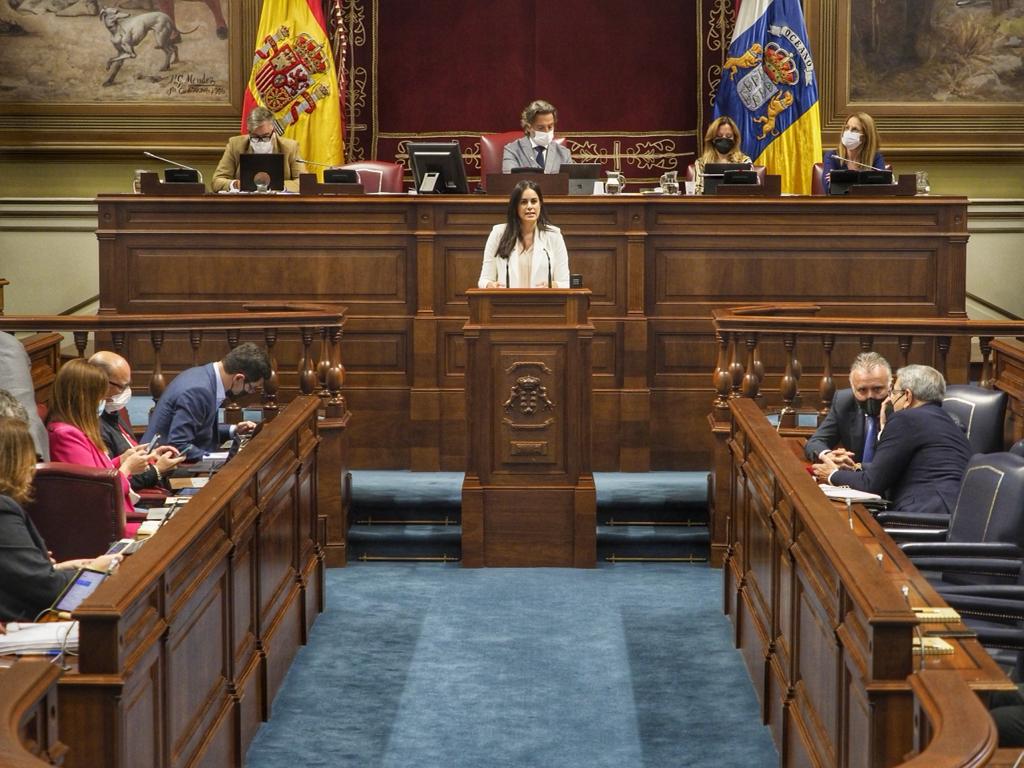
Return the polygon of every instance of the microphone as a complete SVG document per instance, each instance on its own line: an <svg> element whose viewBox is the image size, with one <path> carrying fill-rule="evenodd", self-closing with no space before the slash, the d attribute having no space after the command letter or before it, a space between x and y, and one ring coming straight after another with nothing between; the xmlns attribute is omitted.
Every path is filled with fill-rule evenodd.
<svg viewBox="0 0 1024 768"><path fill-rule="evenodd" d="M196 172L198 174L200 182L204 182L202 174L198 169L157 155L148 151L143 151L143 154L149 157L172 165L181 168Z"/></svg>
<svg viewBox="0 0 1024 768"><path fill-rule="evenodd" d="M885 171L888 169L882 168L878 168L871 165L864 164L848 158L843 158L838 155L834 155L835 159L841 166L846 163L851 163L862 168L879 171Z"/></svg>
<svg viewBox="0 0 1024 768"><path fill-rule="evenodd" d="M544 248L544 252L547 258L547 269L548 283L547 287L550 289L552 286L552 271L550 255L547 248Z"/></svg>
<svg viewBox="0 0 1024 768"><path fill-rule="evenodd" d="M326 168L335 168L339 166L333 164L329 164L313 161L307 160L299 157L295 159L298 162L307 165L311 165Z"/></svg>

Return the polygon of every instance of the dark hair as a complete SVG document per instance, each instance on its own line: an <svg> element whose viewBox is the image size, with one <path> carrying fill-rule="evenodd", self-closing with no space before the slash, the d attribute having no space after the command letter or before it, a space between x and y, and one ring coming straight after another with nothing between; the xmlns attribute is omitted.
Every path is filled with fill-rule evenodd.
<svg viewBox="0 0 1024 768"><path fill-rule="evenodd" d="M265 350L250 341L237 346L227 353L221 362L225 371L230 374L243 373L247 382L252 383L270 378L271 368L269 358Z"/></svg>
<svg viewBox="0 0 1024 768"><path fill-rule="evenodd" d="M537 224L538 230L547 230L551 226L547 215L542 192L540 187L536 182L529 180L524 180L517 183L513 189L508 202L506 228L499 242L496 255L501 258L506 259L510 257L517 241L521 239L521 225L518 214L518 206L525 191L529 189L536 192L541 206Z"/></svg>

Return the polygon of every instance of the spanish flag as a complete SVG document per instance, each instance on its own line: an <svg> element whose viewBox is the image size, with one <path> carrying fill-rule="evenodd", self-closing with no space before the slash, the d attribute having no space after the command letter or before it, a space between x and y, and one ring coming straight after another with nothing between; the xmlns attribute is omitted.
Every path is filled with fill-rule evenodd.
<svg viewBox="0 0 1024 768"><path fill-rule="evenodd" d="M736 122L740 130L743 151L758 165L765 165L768 173L781 175L783 192L810 195L812 166L822 158L819 108L815 72L799 0L744 0L739 6L733 35L715 101L715 117L727 115Z"/></svg>
<svg viewBox="0 0 1024 768"><path fill-rule="evenodd" d="M336 72L321 3L317 0L264 0L254 51L252 68L243 102L242 132L247 133L246 118L255 106L264 106L274 113L278 134L298 141L302 159L334 166L343 162L343 129L341 104Z"/></svg>

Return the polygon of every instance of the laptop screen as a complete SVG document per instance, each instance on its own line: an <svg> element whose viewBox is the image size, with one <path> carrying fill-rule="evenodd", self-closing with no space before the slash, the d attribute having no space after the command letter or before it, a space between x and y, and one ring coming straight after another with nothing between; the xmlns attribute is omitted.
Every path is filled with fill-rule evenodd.
<svg viewBox="0 0 1024 768"><path fill-rule="evenodd" d="M265 173L269 175L270 179L269 189L279 191L284 190L284 155L280 153L262 154L252 154L248 153L239 155L239 182L241 190L251 192L256 190L256 184L254 178L258 173Z"/></svg>

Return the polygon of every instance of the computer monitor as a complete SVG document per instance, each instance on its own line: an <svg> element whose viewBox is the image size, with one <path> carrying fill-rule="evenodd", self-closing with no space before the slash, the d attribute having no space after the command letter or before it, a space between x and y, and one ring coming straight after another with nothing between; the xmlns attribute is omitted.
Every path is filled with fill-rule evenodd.
<svg viewBox="0 0 1024 768"><path fill-rule="evenodd" d="M359 177L356 171L352 169L336 168L328 168L323 171L323 178L325 183L352 183L350 184L360 183Z"/></svg>
<svg viewBox="0 0 1024 768"><path fill-rule="evenodd" d="M408 143L407 149L414 174L416 188L420 193L468 194L468 187L461 153L458 142L427 142L422 143Z"/></svg>
<svg viewBox="0 0 1024 768"><path fill-rule="evenodd" d="M164 179L165 183L197 183L201 181L199 170L188 168L171 167L164 169Z"/></svg>
<svg viewBox="0 0 1024 768"><path fill-rule="evenodd" d="M270 179L269 189L279 191L284 190L284 155L280 153L261 154L248 153L239 155L239 179L241 191L256 192L256 184L253 178L259 173L265 173L269 175Z"/></svg>
<svg viewBox="0 0 1024 768"><path fill-rule="evenodd" d="M838 169L830 173L829 195L849 195L852 185L891 185L893 181L893 173L888 170L862 170Z"/></svg>
<svg viewBox="0 0 1024 768"><path fill-rule="evenodd" d="M740 171L751 170L751 163L706 163L703 167L703 194L715 194L719 185L723 180L727 171Z"/></svg>

